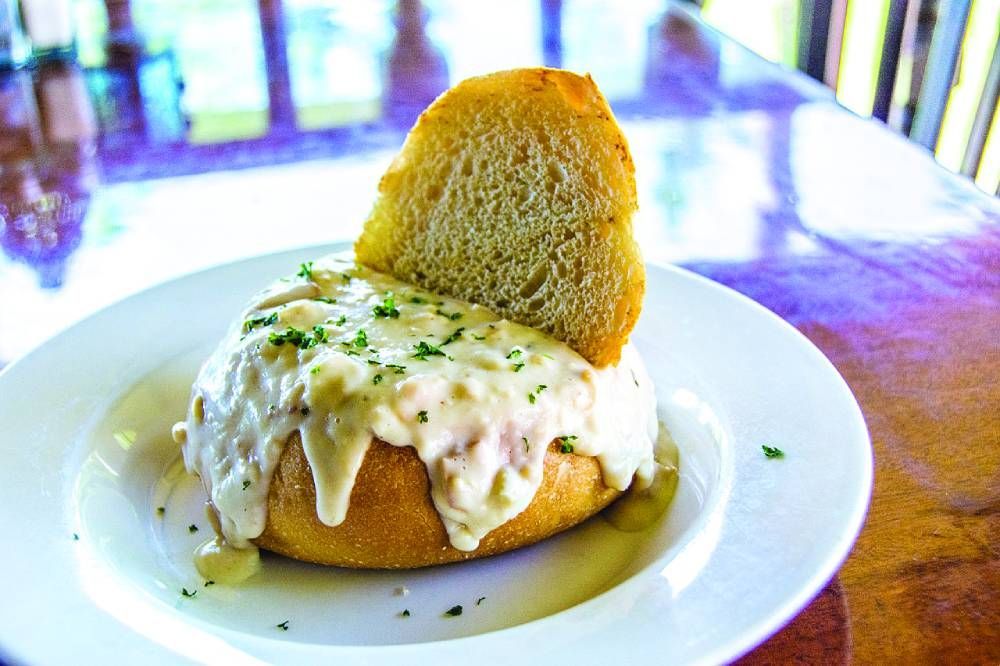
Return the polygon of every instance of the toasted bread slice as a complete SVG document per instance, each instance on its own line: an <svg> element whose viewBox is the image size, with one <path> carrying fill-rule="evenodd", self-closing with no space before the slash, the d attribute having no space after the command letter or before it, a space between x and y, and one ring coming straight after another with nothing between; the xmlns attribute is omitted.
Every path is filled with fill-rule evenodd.
<svg viewBox="0 0 1000 666"><path fill-rule="evenodd" d="M626 142L605 99L590 77L553 69L537 68L507 71L465 80L442 95L420 116L400 152L380 181L378 198L354 249L359 262L430 290L485 306L509 319L539 329L568 344L597 367L616 362L640 311L645 282L644 266L632 233L632 216L637 207L634 165Z"/></svg>

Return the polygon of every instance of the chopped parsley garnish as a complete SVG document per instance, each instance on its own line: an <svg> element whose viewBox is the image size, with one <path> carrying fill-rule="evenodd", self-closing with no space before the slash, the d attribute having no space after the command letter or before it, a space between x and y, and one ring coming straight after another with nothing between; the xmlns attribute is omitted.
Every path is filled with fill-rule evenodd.
<svg viewBox="0 0 1000 666"><path fill-rule="evenodd" d="M439 347L430 344L425 341L421 341L416 345L414 346L416 353L412 356L415 358L426 361L428 356L447 356Z"/></svg>
<svg viewBox="0 0 1000 666"><path fill-rule="evenodd" d="M194 533L198 531L199 529L196 524L193 524L189 525L188 529L190 533Z"/></svg>
<svg viewBox="0 0 1000 666"><path fill-rule="evenodd" d="M390 296L385 299L381 305L378 305L373 308L373 313L376 317L387 318L398 318L400 313L398 309L395 307L394 298Z"/></svg>
<svg viewBox="0 0 1000 666"><path fill-rule="evenodd" d="M411 297L410 302L414 304L422 304L426 303L426 300L422 298L416 296L412 296L414 297Z"/></svg>
<svg viewBox="0 0 1000 666"><path fill-rule="evenodd" d="M514 372L519 372L525 366L525 362L519 362L517 363L516 363L511 366Z"/></svg>
<svg viewBox="0 0 1000 666"><path fill-rule="evenodd" d="M561 453L574 453L574 446L571 442L577 439L577 436L573 435L562 435L564 436L557 437L555 441L559 443Z"/></svg>
<svg viewBox="0 0 1000 666"><path fill-rule="evenodd" d="M441 344L441 346L447 345L461 338L461 334L466 329L463 327L459 327L444 340Z"/></svg>
<svg viewBox="0 0 1000 666"><path fill-rule="evenodd" d="M527 397L528 397L529 403L534 404L535 404L536 401L536 397L534 393L529 393Z"/></svg>
<svg viewBox="0 0 1000 666"><path fill-rule="evenodd" d="M540 394L540 393L548 388L547 385L541 384L540 384L536 386L535 392L536 394Z"/></svg>
<svg viewBox="0 0 1000 666"><path fill-rule="evenodd" d="M408 609L404 609L399 615L402 617L409 617L411 614L409 610Z"/></svg>
<svg viewBox="0 0 1000 666"><path fill-rule="evenodd" d="M472 334L472 336L475 340L480 341L484 340L487 338L485 336L481 336L474 334Z"/></svg>
<svg viewBox="0 0 1000 666"><path fill-rule="evenodd" d="M163 516L165 513L165 507L161 506L156 508L156 512L158 516Z"/></svg>
<svg viewBox="0 0 1000 666"><path fill-rule="evenodd" d="M392 368L395 374L404 374L405 370L406 370L406 366L395 364L385 364L385 368Z"/></svg>
<svg viewBox="0 0 1000 666"><path fill-rule="evenodd" d="M288 631L289 627L289 620L286 620L276 625L275 626L280 629L284 631Z"/></svg>
<svg viewBox="0 0 1000 666"><path fill-rule="evenodd" d="M214 580L206 580L204 584L204 587L208 587L216 584Z"/></svg>
<svg viewBox="0 0 1000 666"><path fill-rule="evenodd" d="M368 346L368 342L366 333L363 329L359 329L353 341L352 340L353 345L359 348L364 348Z"/></svg>
<svg viewBox="0 0 1000 666"><path fill-rule="evenodd" d="M460 605L456 605L445 611L445 615L452 617L461 615L463 611L463 607Z"/></svg>
<svg viewBox="0 0 1000 666"><path fill-rule="evenodd" d="M506 357L507 360L518 358L522 355L522 350L519 349L514 347Z"/></svg>
<svg viewBox="0 0 1000 666"><path fill-rule="evenodd" d="M302 350L309 349L322 342L328 342L328 332L321 326L314 326L312 335L294 327L290 327L281 333L273 332L268 336L268 341L275 346L281 346L287 343L292 345Z"/></svg>
<svg viewBox="0 0 1000 666"><path fill-rule="evenodd" d="M296 275L304 278L311 281L313 278L312 272L313 262L309 260L308 262L300 264L300 269Z"/></svg>
<svg viewBox="0 0 1000 666"><path fill-rule="evenodd" d="M762 450L764 454L768 458L784 458L784 452L780 449L776 447L772 447L767 445L762 445Z"/></svg>
<svg viewBox="0 0 1000 666"><path fill-rule="evenodd" d="M311 300L322 302L328 304L336 304L337 300L333 298L326 296L319 296L314 298Z"/></svg>
<svg viewBox="0 0 1000 666"><path fill-rule="evenodd" d="M346 315L342 315L336 320L335 324L337 327L342 326L346 323L347 319Z"/></svg>
<svg viewBox="0 0 1000 666"><path fill-rule="evenodd" d="M524 442L525 452L531 451L530 450L530 446L529 442L527 438L522 436L522 441Z"/></svg>
<svg viewBox="0 0 1000 666"><path fill-rule="evenodd" d="M381 383L383 381L383 377L381 374L377 374L373 377L372 381L373 385L377 385Z"/></svg>
<svg viewBox="0 0 1000 666"><path fill-rule="evenodd" d="M353 276L346 272L345 272L341 274L342 281L346 284L350 283L350 282L353 277Z"/></svg>
<svg viewBox="0 0 1000 666"><path fill-rule="evenodd" d="M417 419L418 423L428 423L428 414L426 410L420 410L417 415Z"/></svg>
<svg viewBox="0 0 1000 666"><path fill-rule="evenodd" d="M484 596L477 598L476 603L477 606L481 604L481 602L485 600L487 598Z"/></svg>
<svg viewBox="0 0 1000 666"><path fill-rule="evenodd" d="M78 541L79 540L79 536L77 533L73 533L72 536L72 537L74 541Z"/></svg>
<svg viewBox="0 0 1000 666"><path fill-rule="evenodd" d="M244 332L248 334L254 330L255 328L274 325L278 320L278 313L276 312L266 317L258 317L246 320L243 327Z"/></svg>
<svg viewBox="0 0 1000 666"><path fill-rule="evenodd" d="M315 366L310 370L310 374L314 374L312 375L318 374L321 370L321 366Z"/></svg>
<svg viewBox="0 0 1000 666"><path fill-rule="evenodd" d="M187 589L182 587L181 594L185 597L191 598L197 595L197 590L192 591L188 591Z"/></svg>
<svg viewBox="0 0 1000 666"><path fill-rule="evenodd" d="M242 489L245 490L251 485L251 481L248 479L242 482Z"/></svg>
<svg viewBox="0 0 1000 666"><path fill-rule="evenodd" d="M293 327L290 327L281 333L273 332L270 334L268 339L270 343L276 346L281 346L287 343L297 346L302 345L307 336L305 332Z"/></svg>
<svg viewBox="0 0 1000 666"><path fill-rule="evenodd" d="M463 314L460 312L449 313L445 312L439 308L434 312L439 315L447 318L453 321L455 321L462 318Z"/></svg>
<svg viewBox="0 0 1000 666"><path fill-rule="evenodd" d="M370 365L377 366L381 364L379 360L370 358L365 362Z"/></svg>

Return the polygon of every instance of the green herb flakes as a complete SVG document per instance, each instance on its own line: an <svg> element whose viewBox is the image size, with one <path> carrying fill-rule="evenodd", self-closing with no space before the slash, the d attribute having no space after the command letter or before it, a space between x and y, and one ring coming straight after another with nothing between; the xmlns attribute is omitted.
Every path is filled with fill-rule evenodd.
<svg viewBox="0 0 1000 666"><path fill-rule="evenodd" d="M764 454L767 458L783 458L785 454L782 450L776 447L772 447L767 445L762 445L762 450Z"/></svg>
<svg viewBox="0 0 1000 666"><path fill-rule="evenodd" d="M460 339L462 332L466 329L463 327L459 327L444 340L441 344L441 346L447 345L455 341Z"/></svg>
<svg viewBox="0 0 1000 666"><path fill-rule="evenodd" d="M195 597L197 593L197 590L191 591L190 591L185 588L183 586L181 592L184 597L191 598Z"/></svg>
<svg viewBox="0 0 1000 666"><path fill-rule="evenodd" d="M276 312L266 317L258 317L246 320L243 326L244 333L248 334L254 330L255 328L274 325L278 320L278 313Z"/></svg>
<svg viewBox="0 0 1000 666"><path fill-rule="evenodd" d="M556 442L559 444L561 453L573 453L575 448L571 442L579 439L574 435L564 435L556 438Z"/></svg>
<svg viewBox="0 0 1000 666"><path fill-rule="evenodd" d="M298 277L302 277L312 282L313 278L312 271L313 263L314 262L310 261L305 263L300 264L300 268L297 274Z"/></svg>
<svg viewBox="0 0 1000 666"><path fill-rule="evenodd" d="M189 533L194 533L199 531L199 528L194 524L190 524L188 528Z"/></svg>
<svg viewBox="0 0 1000 666"><path fill-rule="evenodd" d="M281 346L287 343L302 350L310 349L320 343L328 342L328 332L321 326L314 326L311 334L291 326L283 332L272 332L268 338L268 342L276 346Z"/></svg>
<svg viewBox="0 0 1000 666"><path fill-rule="evenodd" d="M355 337L352 342L353 345L359 348L364 348L368 346L368 342L366 333L364 329L359 329Z"/></svg>
<svg viewBox="0 0 1000 666"><path fill-rule="evenodd" d="M426 410L422 410L417 413L417 419L418 423L427 423L429 419L428 418L428 413Z"/></svg>
<svg viewBox="0 0 1000 666"><path fill-rule="evenodd" d="M377 385L381 383L383 380L383 375L379 374L375 374L372 380L373 385Z"/></svg>
<svg viewBox="0 0 1000 666"><path fill-rule="evenodd" d="M373 308L373 313L376 317L385 318L398 318L400 313L398 309L395 306L394 299L390 296L384 300L382 304L378 305Z"/></svg>
<svg viewBox="0 0 1000 666"><path fill-rule="evenodd" d="M289 627L289 620L286 620L274 626L284 631L288 631Z"/></svg>
<svg viewBox="0 0 1000 666"><path fill-rule="evenodd" d="M447 356L439 347L430 344L425 341L421 341L416 345L414 345L416 352L412 357L421 360L426 361L428 356Z"/></svg>
<svg viewBox="0 0 1000 666"><path fill-rule="evenodd" d="M463 611L463 607L460 605L455 605L443 613L447 616L452 617L460 616Z"/></svg>

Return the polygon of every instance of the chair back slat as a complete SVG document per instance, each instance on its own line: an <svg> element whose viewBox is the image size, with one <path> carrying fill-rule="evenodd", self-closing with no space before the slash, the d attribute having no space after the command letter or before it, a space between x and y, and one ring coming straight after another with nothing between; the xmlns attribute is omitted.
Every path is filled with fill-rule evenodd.
<svg viewBox="0 0 1000 666"><path fill-rule="evenodd" d="M873 116L885 122L887 122L892 103L892 99L897 77L909 0L890 0L885 34L872 112Z"/></svg>
<svg viewBox="0 0 1000 666"><path fill-rule="evenodd" d="M832 88L837 89L843 50L843 44L847 13L848 0L833 0L828 32L825 67L823 81Z"/></svg>
<svg viewBox="0 0 1000 666"><path fill-rule="evenodd" d="M982 159L983 153L997 107L1000 90L1000 45L996 45L994 49L990 67L984 84L984 88L979 102L961 167L961 172L974 179Z"/></svg>
<svg viewBox="0 0 1000 666"><path fill-rule="evenodd" d="M938 13L910 135L911 139L931 150L935 149L942 121L954 78L972 0L941 0L938 9Z"/></svg>
<svg viewBox="0 0 1000 666"><path fill-rule="evenodd" d="M798 68L817 80L823 81L826 68L827 55L833 0L802 0L800 7L798 51Z"/></svg>

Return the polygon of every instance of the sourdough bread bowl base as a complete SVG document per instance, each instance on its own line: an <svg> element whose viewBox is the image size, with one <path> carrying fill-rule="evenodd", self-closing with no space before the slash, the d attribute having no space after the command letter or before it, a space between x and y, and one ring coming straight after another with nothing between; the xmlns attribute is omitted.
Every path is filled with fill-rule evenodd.
<svg viewBox="0 0 1000 666"><path fill-rule="evenodd" d="M526 510L489 533L472 552L453 548L431 499L426 468L412 447L396 447L377 439L369 447L355 481L345 522L333 527L323 524L316 515L316 496L313 475L297 434L293 435L284 450L268 495L268 523L263 534L253 541L262 548L308 562L354 568L410 568L453 562L506 552L536 542L585 520L622 494L604 485L599 464L594 458L561 453L555 444L550 444L545 457L542 483Z"/></svg>
<svg viewBox="0 0 1000 666"><path fill-rule="evenodd" d="M596 518L534 546L491 558L413 571L336 571L279 557L265 557L262 576L244 588L204 587L191 562L191 552L205 535L204 494L195 478L157 485L177 451L165 433L186 407L188 389L200 363L262 278L341 247L314 247L255 258L183 277L127 299L72 327L0 373L0 417L5 465L0 468L2 519L19 537L2 553L9 595L20 603L0 606L0 645L6 657L31 663L167 663L211 659L231 662L392 664L402 661L470 660L485 664L521 659L529 645L538 660L608 661L622 656L691 664L732 660L781 626L827 582L845 556L865 515L871 480L871 451L857 404L831 365L799 333L741 295L679 269L648 266L648 302L633 337L657 385L660 413L681 448L682 471L677 497L664 521L645 533L623 535ZM138 320L162 332L155 346L139 336L119 336ZM761 441L785 447L785 460L767 460L760 453ZM463 603L464 615L448 619L442 612ZM125 448L114 434L135 436ZM395 615L408 606L414 614L404 620ZM184 586L198 593L193 599L180 595ZM405 598L393 594L402 585L411 591ZM274 625L290 619L287 633ZM79 358L100 359L84 367Z"/></svg>

